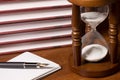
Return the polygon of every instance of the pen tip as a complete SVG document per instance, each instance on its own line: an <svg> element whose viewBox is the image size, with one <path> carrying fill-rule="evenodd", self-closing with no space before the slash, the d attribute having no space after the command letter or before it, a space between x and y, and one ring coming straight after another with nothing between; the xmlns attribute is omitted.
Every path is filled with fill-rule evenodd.
<svg viewBox="0 0 120 80"><path fill-rule="evenodd" d="M39 63L37 64L41 67L44 67L50 64L44 63Z"/></svg>

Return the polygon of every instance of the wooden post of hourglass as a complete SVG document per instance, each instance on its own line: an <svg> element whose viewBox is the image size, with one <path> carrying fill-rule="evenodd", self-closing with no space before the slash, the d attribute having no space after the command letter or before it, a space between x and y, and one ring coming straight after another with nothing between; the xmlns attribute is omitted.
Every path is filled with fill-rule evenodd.
<svg viewBox="0 0 120 80"><path fill-rule="evenodd" d="M78 73L80 75L88 77L102 77L110 75L118 71L120 66L118 59L118 54L117 50L118 46L117 47L118 43L118 29L117 31L118 21L120 20L117 14L115 13L118 13L116 9L120 7L118 6L117 8L117 3L119 3L120 2L113 3L115 4L114 6L112 2L115 0L67 0L70 1L72 4L73 2L72 13L72 35L73 45L72 43L73 49L73 54L74 55L70 56L70 66L73 72ZM87 24L86 30L82 27L86 27L85 26L82 22L80 18L80 8L79 8L80 6L89 7L98 7L110 4L111 3L112 5L110 11L109 20L108 18L109 22L109 27L108 32L109 30L109 37L108 35L109 41L109 45L110 49L109 50L109 54L107 55L110 55L109 59L106 59L100 62L93 63L85 62L87 63L82 63L81 52L82 51L81 44L82 46L81 39L82 35L86 32L89 32L90 30L89 24L88 26Z"/></svg>
<svg viewBox="0 0 120 80"><path fill-rule="evenodd" d="M80 16L80 10L79 6L73 4L72 9L72 16L73 14L72 19L72 29L73 33L72 31L72 36L73 40L72 38L73 42L73 46L72 44L73 50L74 56L73 54L74 57L73 58L75 67L76 66L80 66L81 62L81 37L80 39L82 31L82 30L80 26L80 21L81 23Z"/></svg>
<svg viewBox="0 0 120 80"><path fill-rule="evenodd" d="M118 48L118 26L119 16L119 12L118 11L120 6L117 4L117 2L113 4L112 3L110 12L109 17L109 42L110 48L110 52L111 56L110 54L111 60L111 62L114 63L118 62L118 54L117 50L118 52L117 46ZM118 3L119 3L119 2L118 1Z"/></svg>

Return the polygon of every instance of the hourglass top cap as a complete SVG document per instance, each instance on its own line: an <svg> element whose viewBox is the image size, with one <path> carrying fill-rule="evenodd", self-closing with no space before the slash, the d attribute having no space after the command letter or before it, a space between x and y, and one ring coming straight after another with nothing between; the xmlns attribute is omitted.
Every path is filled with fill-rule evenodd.
<svg viewBox="0 0 120 80"><path fill-rule="evenodd" d="M79 6L92 7L97 7L107 5L115 1L116 0L67 0L70 2L74 4Z"/></svg>

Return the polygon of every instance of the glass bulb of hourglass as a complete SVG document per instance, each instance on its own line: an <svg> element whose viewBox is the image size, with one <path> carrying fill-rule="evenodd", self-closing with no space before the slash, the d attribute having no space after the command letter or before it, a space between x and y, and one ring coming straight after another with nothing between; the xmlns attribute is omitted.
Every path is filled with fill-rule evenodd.
<svg viewBox="0 0 120 80"><path fill-rule="evenodd" d="M103 19L104 21L107 16L107 14L98 12L86 12L81 14L81 18L85 23L89 24L92 28L92 29L96 29L97 26L102 22L103 22Z"/></svg>
<svg viewBox="0 0 120 80"><path fill-rule="evenodd" d="M81 19L87 24L91 26L91 31L90 31L83 36L82 39L82 58L88 61L92 62L96 62L101 60L107 55L108 51L108 46L105 40L101 34L96 30L96 28L99 24L105 20L108 15L108 10L109 12L108 6L103 6L105 7L88 7L90 8L86 7L88 8L84 7L81 7Z"/></svg>

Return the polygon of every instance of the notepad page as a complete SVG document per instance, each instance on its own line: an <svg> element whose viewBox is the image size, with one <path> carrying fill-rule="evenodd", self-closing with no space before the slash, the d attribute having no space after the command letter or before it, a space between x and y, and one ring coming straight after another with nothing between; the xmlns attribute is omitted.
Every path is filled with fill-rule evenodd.
<svg viewBox="0 0 120 80"><path fill-rule="evenodd" d="M48 67L52 67L53 68L45 69L10 69L0 68L0 80L35 80L39 78L41 78L51 73L55 72L55 71L60 69L61 67L60 68L59 64L57 64L51 61L36 55L30 52L25 52L15 57L8 61L9 62L14 62L12 61L17 62L33 62L48 63L49 64Z"/></svg>

